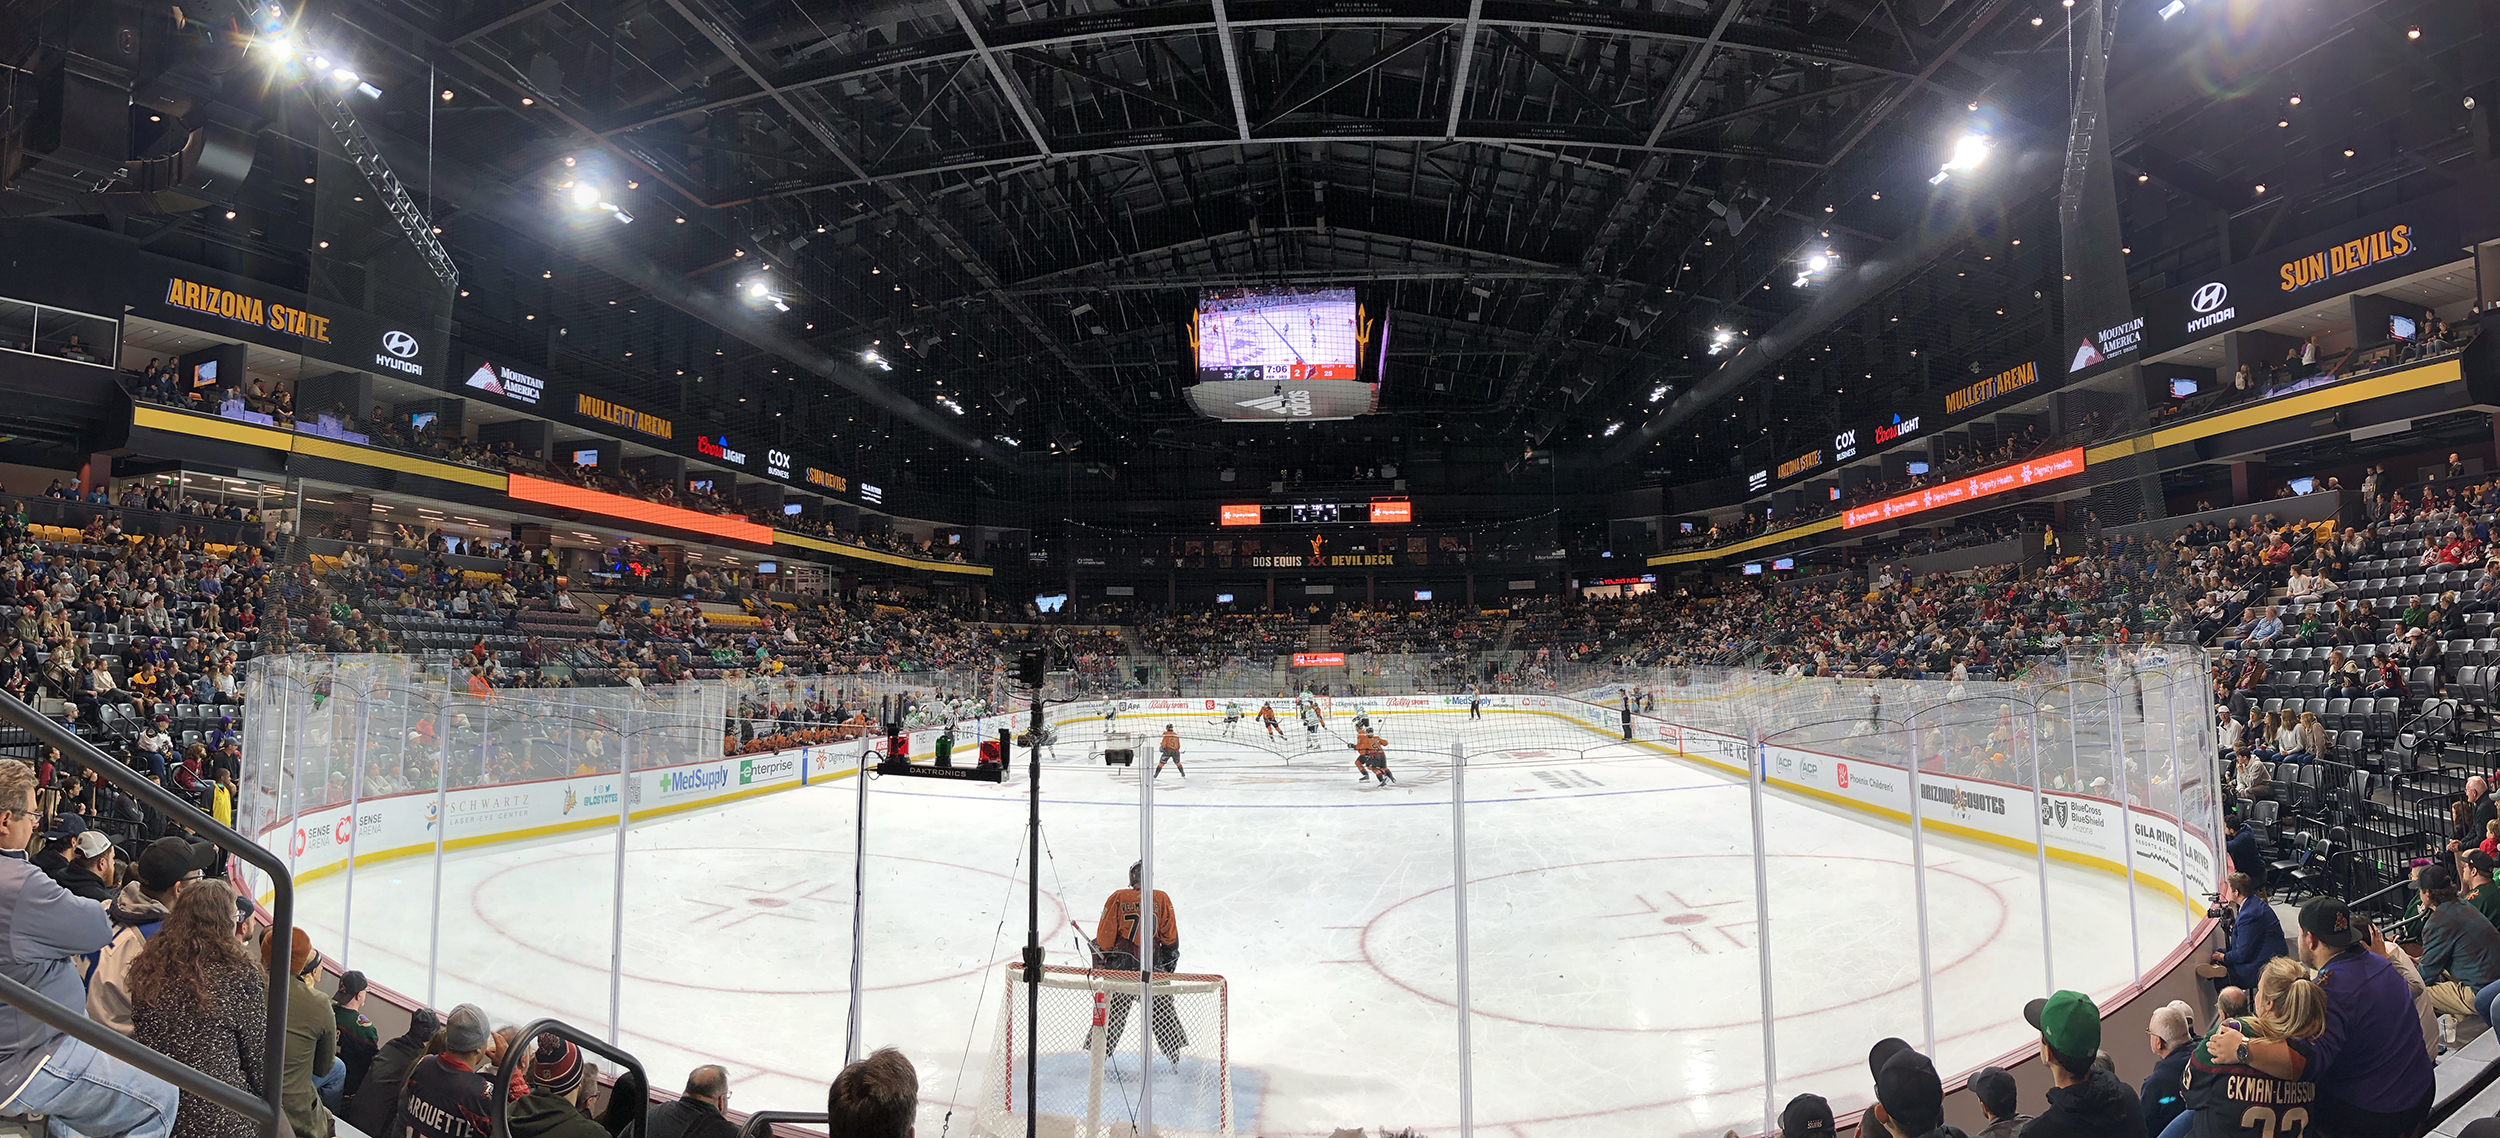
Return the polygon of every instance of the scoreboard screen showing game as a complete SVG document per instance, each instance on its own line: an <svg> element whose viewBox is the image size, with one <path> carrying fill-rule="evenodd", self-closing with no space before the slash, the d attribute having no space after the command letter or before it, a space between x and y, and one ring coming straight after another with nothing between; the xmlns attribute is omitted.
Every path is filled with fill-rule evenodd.
<svg viewBox="0 0 2500 1138"><path fill-rule="evenodd" d="M1360 349L1360 310L1351 288L1301 291L1246 290L1209 294L1202 299L1194 320L1198 381L1357 380Z"/></svg>
<svg viewBox="0 0 2500 1138"><path fill-rule="evenodd" d="M1209 417L1247 421L1313 421L1345 419L1376 411L1378 364L1386 356L1383 322L1367 316L1353 288L1327 289L1228 289L1203 292L1189 328L1195 382L1188 392L1194 408Z"/></svg>

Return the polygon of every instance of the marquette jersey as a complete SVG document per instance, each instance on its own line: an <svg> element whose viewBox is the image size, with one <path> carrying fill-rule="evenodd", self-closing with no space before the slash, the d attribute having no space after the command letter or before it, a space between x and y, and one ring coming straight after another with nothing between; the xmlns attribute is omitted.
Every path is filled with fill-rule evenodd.
<svg viewBox="0 0 2500 1138"><path fill-rule="evenodd" d="M2186 1078L2184 1107L2197 1112L2189 1138L2306 1138L2318 1092L2314 1081L2280 1079L2250 1067L2219 1063L2211 1056L2204 1041L2199 1042L2191 1057ZM2314 1070L2316 1060L2309 1040L2294 1038L2285 1042L2304 1058L2304 1070ZM2155 1088L2162 1093L2175 1093L2172 1088Z"/></svg>
<svg viewBox="0 0 2500 1138"><path fill-rule="evenodd" d="M1113 893L1106 900L1094 939L1096 947L1105 952L1125 953L1135 959L1145 959L1138 953L1137 930L1141 915L1140 894L1136 888L1124 888ZM1154 938L1159 946L1178 946L1178 933L1173 907L1166 892L1159 889L1154 892Z"/></svg>

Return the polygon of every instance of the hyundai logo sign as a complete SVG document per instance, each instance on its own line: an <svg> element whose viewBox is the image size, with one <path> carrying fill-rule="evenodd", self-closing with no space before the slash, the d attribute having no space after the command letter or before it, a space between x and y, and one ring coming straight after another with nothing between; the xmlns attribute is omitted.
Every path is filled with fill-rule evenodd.
<svg viewBox="0 0 2500 1138"><path fill-rule="evenodd" d="M2189 302L2191 309L2199 315L2187 322L2185 330L2192 334L2236 319L2236 308L2227 304L2229 295L2227 287L2223 282L2210 282L2199 287L2191 295Z"/></svg>
<svg viewBox="0 0 2500 1138"><path fill-rule="evenodd" d="M423 365L413 362L422 349L418 340L412 335L400 330L390 330L381 337L382 352L374 356L375 367L418 377L425 375Z"/></svg>

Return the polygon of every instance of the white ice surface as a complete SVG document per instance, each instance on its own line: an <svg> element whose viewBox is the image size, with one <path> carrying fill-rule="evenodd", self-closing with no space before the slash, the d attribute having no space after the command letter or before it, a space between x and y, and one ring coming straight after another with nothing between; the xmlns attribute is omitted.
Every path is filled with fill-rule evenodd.
<svg viewBox="0 0 2500 1138"><path fill-rule="evenodd" d="M1358 786L1345 749L1267 748L1249 721L1229 740L1214 720L1182 720L1190 775L1156 782L1156 883L1176 904L1185 971L1223 974L1231 984L1230 1061L1263 1077L1263 1093L1237 1103L1239 1134L1325 1134L1339 1126L1410 1126L1451 1135L1459 1118L1450 741L1467 739L1466 811L1477 1132L1520 1136L1691 1134L1762 1126L1765 1056L1749 802L1743 782L1543 716L1491 712L1382 717L1400 786ZM818 1109L841 1061L849 987L856 784L846 779L635 825L626 841L620 1037L668 1087L701 1061L729 1067L736 1109ZM2042 868L2029 853L1945 838L1925 845L1929 986L1922 983L1917 889L1905 827L1774 793L1762 801L1776 1032L1775 1103L1809 1089L1848 1109L1867 1099L1866 1048L1888 1034L1925 1046L1930 991L1940 1067L1950 1075L2026 1044L2020 1005L2044 990ZM1025 781L998 786L887 778L868 783L864 1044L901 1046L921 1072L923 1136L966 1133L1009 962L1025 938ZM477 1001L500 1023L551 1015L599 1032L609 1023L614 832L459 850L444 859L435 1006ZM1139 852L1136 775L1075 764L1091 726L1064 732L1061 766L1045 767L1042 933L1054 963L1079 963L1071 919L1087 928ZM427 996L432 861L414 857L357 868L349 964L399 992ZM2135 966L2123 878L2053 862L2047 865L2056 984L2105 997L2125 986ZM2189 927L2179 903L2143 889L2132 916L2143 966L2153 966ZM341 873L305 885L298 918L326 951L340 946L350 879Z"/></svg>

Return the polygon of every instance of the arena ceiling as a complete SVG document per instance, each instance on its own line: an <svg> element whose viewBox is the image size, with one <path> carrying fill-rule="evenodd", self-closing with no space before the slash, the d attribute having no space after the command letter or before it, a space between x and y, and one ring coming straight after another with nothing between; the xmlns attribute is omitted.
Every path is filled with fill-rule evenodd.
<svg viewBox="0 0 2500 1138"><path fill-rule="evenodd" d="M1938 161L1976 123L2004 150L2063 147L2071 51L2057 0L1228 0L845 3L787 0L312 0L298 31L384 90L362 113L384 149L426 197L464 276L452 314L468 339L542 347L645 397L752 419L759 433L850 449L860 462L964 466L973 447L1021 464L1053 451L1119 460L1149 445L1224 452L1261 442L1187 410L1184 326L1200 288L1244 284L1351 283L1394 321L1379 420L1322 430L1600 454L1606 431L1707 375L1714 328L1755 336L1808 310L1816 288L1796 278L1818 252L1846 266L1930 222ZM2139 285L2212 264L2308 212L2445 182L2469 149L2456 95L2489 77L2488 19L2469 0L2204 0L2171 22L2146 1L2124 11L2112 111ZM1716 477L1752 448L1764 452L2052 338L2057 231L2050 194L1971 182L1962 192L1986 197L1968 243L1818 334L1774 379L1735 391L1633 458L1667 477ZM223 243L258 258L303 260L272 223L249 232L195 216L129 224L170 248ZM308 150L336 146L273 90L256 108L269 135ZM244 211L301 208L294 168L263 155ZM568 209L564 183L593 180L635 219L626 225ZM864 424L907 412L925 427L903 445ZM2287 91L2311 93L2297 130L2274 126ZM790 311L741 300L760 279Z"/></svg>

